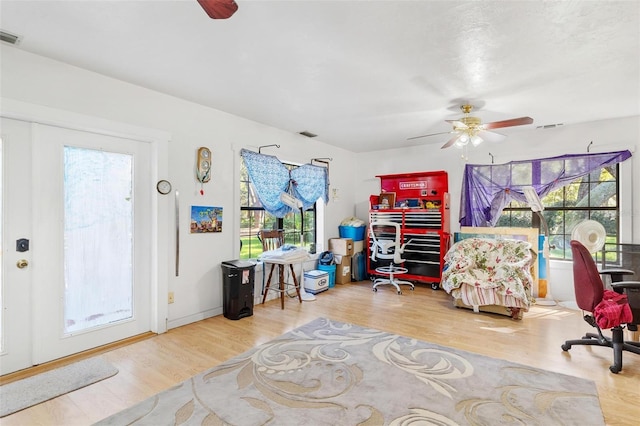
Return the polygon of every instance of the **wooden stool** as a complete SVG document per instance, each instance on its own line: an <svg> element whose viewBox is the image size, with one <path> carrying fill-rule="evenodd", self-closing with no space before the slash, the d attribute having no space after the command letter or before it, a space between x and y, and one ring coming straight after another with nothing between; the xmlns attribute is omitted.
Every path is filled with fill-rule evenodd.
<svg viewBox="0 0 640 426"><path fill-rule="evenodd" d="M287 291L286 287L292 285L285 283L284 276L285 267L288 265L289 266L294 283L293 285L296 290L297 295L300 303L302 303L300 288L292 263L286 263L288 264L280 263L271 263L271 267L265 288L263 297L262 304L264 304L266 300L267 296L269 290L276 291L280 293L281 309L284 309L284 298ZM278 288L271 288L271 282L273 270L276 265L278 266L279 274L279 284ZM267 263L265 261L265 266Z"/></svg>

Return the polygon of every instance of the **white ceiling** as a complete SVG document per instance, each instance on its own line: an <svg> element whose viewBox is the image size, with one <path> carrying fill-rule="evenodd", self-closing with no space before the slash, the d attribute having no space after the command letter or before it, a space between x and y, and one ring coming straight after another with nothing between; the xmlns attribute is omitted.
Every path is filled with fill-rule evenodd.
<svg viewBox="0 0 640 426"><path fill-rule="evenodd" d="M568 124L640 114L640 1L306 1L236 0L240 9L228 20L211 20L195 0L163 1L0 1L0 28L21 37L19 48L292 132L309 131L318 135L318 140L358 152L421 144L444 144L448 134L407 141L409 137L452 130L444 120L462 117L459 106L464 100L480 107L474 114L486 122L525 116L535 119L532 125L498 130L508 135L527 128L559 123Z"/></svg>

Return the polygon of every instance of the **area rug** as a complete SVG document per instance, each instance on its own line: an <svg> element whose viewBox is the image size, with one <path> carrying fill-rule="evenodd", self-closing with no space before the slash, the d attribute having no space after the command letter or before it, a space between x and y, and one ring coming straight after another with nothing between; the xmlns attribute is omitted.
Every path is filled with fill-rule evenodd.
<svg viewBox="0 0 640 426"><path fill-rule="evenodd" d="M72 364L4 385L0 386L0 418L64 394L76 390L112 376L118 373L118 369L108 362L100 357L95 357L76 362Z"/></svg>
<svg viewBox="0 0 640 426"><path fill-rule="evenodd" d="M512 363L351 324L320 318L251 350L119 413L100 421L98 425L255 425L397 425L419 424L446 425L529 425L604 425L595 384L591 381Z"/></svg>

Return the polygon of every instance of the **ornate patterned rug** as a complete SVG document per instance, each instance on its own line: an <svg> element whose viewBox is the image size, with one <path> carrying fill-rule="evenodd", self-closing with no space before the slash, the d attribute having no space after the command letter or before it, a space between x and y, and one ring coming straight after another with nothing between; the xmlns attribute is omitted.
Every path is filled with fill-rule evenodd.
<svg viewBox="0 0 640 426"><path fill-rule="evenodd" d="M355 325L320 318L253 349L134 406L101 421L98 425L151 425L174 424L215 425L406 425L410 424L463 425L535 424L540 425L604 425L596 388L592 381L479 355Z"/></svg>

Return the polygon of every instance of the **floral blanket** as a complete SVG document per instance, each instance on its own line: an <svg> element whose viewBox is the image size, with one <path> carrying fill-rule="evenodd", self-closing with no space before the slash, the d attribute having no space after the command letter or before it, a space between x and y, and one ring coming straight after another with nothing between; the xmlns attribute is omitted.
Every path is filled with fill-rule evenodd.
<svg viewBox="0 0 640 426"><path fill-rule="evenodd" d="M455 298L460 299L465 305L474 306L496 305L523 309L526 313L531 303L531 290L533 283L533 278L530 270L533 260L530 242L508 239L470 238L455 243L445 255L445 265L442 276L441 287Z"/></svg>

